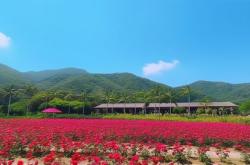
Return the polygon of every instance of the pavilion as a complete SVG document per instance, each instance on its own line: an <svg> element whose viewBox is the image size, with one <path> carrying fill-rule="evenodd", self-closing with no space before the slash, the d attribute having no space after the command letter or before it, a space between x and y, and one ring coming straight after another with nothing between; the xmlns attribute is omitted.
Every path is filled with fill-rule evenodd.
<svg viewBox="0 0 250 165"><path fill-rule="evenodd" d="M170 112L170 110L175 108L177 107L182 108L188 110L190 106L190 111L193 112L197 111L197 109L201 108L206 109L208 108L217 110L221 109L225 109L231 111L232 111L238 107L237 105L231 102L207 102L209 103L201 102L189 102L191 103L184 102L186 103L182 102L184 103L150 103L147 107L147 108L149 112L154 111L158 111L158 110L166 112Z"/></svg>
<svg viewBox="0 0 250 165"><path fill-rule="evenodd" d="M163 113L167 113L177 107L182 108L188 110L190 107L190 111L193 112L197 111L197 109L201 108L205 109L208 108L217 110L221 109L225 109L229 111L230 111L230 113L238 107L237 105L231 102L207 102L209 103L201 102L195 102L185 103L187 102L183 103L148 103L150 104L142 103L117 103L101 104L93 108L98 112L103 113L132 113L134 114L147 112L148 113L159 112Z"/></svg>
<svg viewBox="0 0 250 165"><path fill-rule="evenodd" d="M101 104L93 108L95 109L99 112L104 113L115 113L113 112L120 113L135 113L135 114L140 112L144 110L146 108L146 104L144 103L117 103L113 104L109 103L110 104L105 103L107 104Z"/></svg>

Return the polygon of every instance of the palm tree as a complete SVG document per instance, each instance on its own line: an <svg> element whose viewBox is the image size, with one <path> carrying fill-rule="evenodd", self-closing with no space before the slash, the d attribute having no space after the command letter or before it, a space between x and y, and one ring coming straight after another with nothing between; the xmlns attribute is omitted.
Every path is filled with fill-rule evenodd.
<svg viewBox="0 0 250 165"><path fill-rule="evenodd" d="M25 86L23 87L25 88L18 90L21 91L22 91L25 96L27 100L26 113L27 114L28 114L30 107L30 101L29 101L32 97L33 96L38 92L38 89L32 85L27 85Z"/></svg>
<svg viewBox="0 0 250 165"><path fill-rule="evenodd" d="M135 94L137 99L141 102L145 104L146 105L147 105L150 101L148 100L150 100L150 96L148 92L146 91L143 91L139 92ZM146 114L147 112L146 106L145 105L144 110L143 108L143 113Z"/></svg>
<svg viewBox="0 0 250 165"><path fill-rule="evenodd" d="M163 90L165 89L161 88L163 87L157 86L151 90L151 95L156 102L160 104L158 104L159 106L158 107L158 111L161 112L161 101L163 98Z"/></svg>
<svg viewBox="0 0 250 165"><path fill-rule="evenodd" d="M85 112L85 105L87 101L88 97L88 94L89 92L85 90L82 90L81 92L82 102L83 103L82 107L83 105L82 109L82 113L84 116Z"/></svg>
<svg viewBox="0 0 250 165"><path fill-rule="evenodd" d="M212 100L208 97L206 97L202 99L203 104L205 111L208 107L208 105L211 101Z"/></svg>
<svg viewBox="0 0 250 165"><path fill-rule="evenodd" d="M5 103L5 99L7 94L5 93L7 93L4 89L0 89L0 104L4 104Z"/></svg>
<svg viewBox="0 0 250 165"><path fill-rule="evenodd" d="M170 106L170 110L169 112L171 115L172 111L172 104L173 102L176 103L177 96L175 90L173 89L168 89L168 90L165 94L166 98L169 100Z"/></svg>
<svg viewBox="0 0 250 165"><path fill-rule="evenodd" d="M11 111L11 103L13 95L14 95L18 94L15 92L18 90L14 89L14 86L12 85L4 89L5 91L5 96L8 97L8 107L7 116L9 116Z"/></svg>
<svg viewBox="0 0 250 165"><path fill-rule="evenodd" d="M131 101L131 97L130 96L127 92L123 92L122 94L121 92L120 101L118 101L124 103L123 112L125 115L126 111L126 104Z"/></svg>
<svg viewBox="0 0 250 165"><path fill-rule="evenodd" d="M73 94L72 93L68 93L64 98L68 103L68 114L70 114L71 110L71 106L70 101L72 100L73 96Z"/></svg>
<svg viewBox="0 0 250 165"><path fill-rule="evenodd" d="M106 90L104 95L104 99L107 105L107 111L108 113L109 105L110 103L114 102L115 98L115 97L114 93L110 90ZM112 105L112 114L114 111L114 109Z"/></svg>
<svg viewBox="0 0 250 165"><path fill-rule="evenodd" d="M182 93L185 97L186 95L188 100L189 105L188 110L188 115L192 114L191 113L191 90L190 86L187 86L182 89Z"/></svg>
<svg viewBox="0 0 250 165"><path fill-rule="evenodd" d="M45 104L45 108L48 108L49 101L53 99L55 94L55 92L51 91L47 91L43 93L43 96L44 100L42 101L45 101L46 105Z"/></svg>
<svg viewBox="0 0 250 165"><path fill-rule="evenodd" d="M114 113L114 109L113 104L119 101L119 97L117 93L113 92L111 92L110 99L109 97L111 104L112 102L112 108L111 106L112 110L112 113Z"/></svg>

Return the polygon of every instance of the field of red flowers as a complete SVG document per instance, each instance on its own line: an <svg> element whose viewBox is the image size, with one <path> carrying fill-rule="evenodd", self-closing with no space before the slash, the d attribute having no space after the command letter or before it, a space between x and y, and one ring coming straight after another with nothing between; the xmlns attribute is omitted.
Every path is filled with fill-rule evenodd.
<svg viewBox="0 0 250 165"><path fill-rule="evenodd" d="M0 165L5 164L11 165L16 158L26 158L31 165L35 165L42 161L42 163L47 165L52 164L63 164L62 160L67 158L71 165L76 165L85 162L85 164L101 165L110 164L132 164L140 165L166 163L170 163L178 162L186 164L190 163L189 158L192 158L192 154L188 147L193 146L197 147L197 155L201 162L210 161L206 154L210 147L216 147L219 158L227 158L227 148L233 148L241 151L245 153L249 153L250 143L250 126L237 124L221 123L199 123L152 121L134 120L115 120L93 119L82 120L68 119L0 119ZM21 160L16 164L21 165L24 164ZM201 160L205 157L208 159Z"/></svg>

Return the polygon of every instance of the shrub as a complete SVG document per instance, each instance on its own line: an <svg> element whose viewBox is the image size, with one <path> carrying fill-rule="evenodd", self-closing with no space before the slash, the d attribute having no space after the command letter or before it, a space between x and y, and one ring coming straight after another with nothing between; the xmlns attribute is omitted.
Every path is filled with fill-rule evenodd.
<svg viewBox="0 0 250 165"><path fill-rule="evenodd" d="M173 113L180 114L186 113L186 112L185 108L177 107L173 109Z"/></svg>
<svg viewBox="0 0 250 165"><path fill-rule="evenodd" d="M17 115L24 115L26 112L27 105L27 101L23 100L22 101L16 102L12 104L11 105L11 113Z"/></svg>
<svg viewBox="0 0 250 165"><path fill-rule="evenodd" d="M205 108L205 113L208 114L212 114L213 110L211 108L207 108L206 110Z"/></svg>
<svg viewBox="0 0 250 165"><path fill-rule="evenodd" d="M245 164L250 164L250 154L244 153L243 154L243 160Z"/></svg>
<svg viewBox="0 0 250 165"><path fill-rule="evenodd" d="M240 109L241 113L245 115L249 115L250 113L250 100L246 102L241 104L240 107Z"/></svg>
<svg viewBox="0 0 250 165"><path fill-rule="evenodd" d="M213 163L211 159L212 158L209 158L207 154L203 153L199 155L199 157L200 161L206 165L212 165Z"/></svg>
<svg viewBox="0 0 250 165"><path fill-rule="evenodd" d="M205 109L202 108L198 108L196 112L198 114L205 114Z"/></svg>

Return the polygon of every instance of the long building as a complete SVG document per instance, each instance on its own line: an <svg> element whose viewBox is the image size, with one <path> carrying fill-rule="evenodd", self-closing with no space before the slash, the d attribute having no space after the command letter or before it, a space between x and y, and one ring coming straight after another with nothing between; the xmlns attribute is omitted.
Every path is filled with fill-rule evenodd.
<svg viewBox="0 0 250 165"><path fill-rule="evenodd" d="M235 104L231 102L211 102L207 103L201 102L192 102L190 103L151 103L147 104L143 103L117 103L101 104L95 107L94 107L98 112L103 113L132 113L136 114L137 113L152 113L154 112L167 113L174 109L178 107L181 108L188 110L190 109L191 112L195 112L197 109L201 108L206 109L208 108L216 110L225 109L231 112L239 107Z"/></svg>

